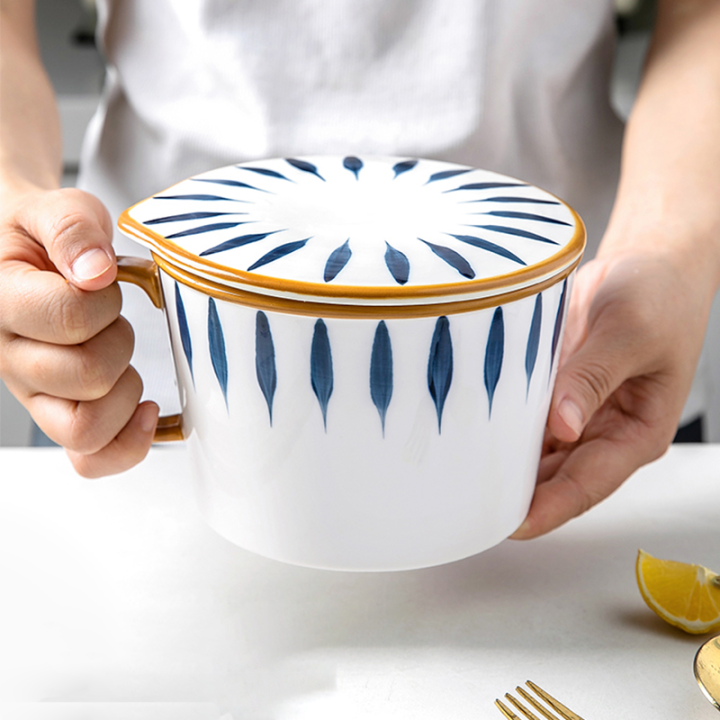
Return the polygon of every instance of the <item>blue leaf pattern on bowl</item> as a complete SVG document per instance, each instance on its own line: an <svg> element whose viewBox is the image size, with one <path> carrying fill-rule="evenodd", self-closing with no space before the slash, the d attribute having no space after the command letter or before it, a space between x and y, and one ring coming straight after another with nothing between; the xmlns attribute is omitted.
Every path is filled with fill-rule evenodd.
<svg viewBox="0 0 720 720"><path fill-rule="evenodd" d="M437 317L431 340L427 371L428 389L435 406L439 434L442 430L443 412L452 382L454 368L453 347L448 316ZM391 339L386 321L382 320L376 325L370 357L369 386L371 399L379 415L383 437L385 436L387 412L394 392L394 363ZM332 353L327 326L323 319L317 319L314 324L310 356L311 385L320 407L326 433L329 402L334 390L334 375ZM265 312L257 310L255 333L255 363L257 382L267 404L270 426L273 427L273 406L278 381L275 348L269 320ZM503 307L499 306L494 311L485 347L484 366L484 383L488 399L488 417L492 415L493 406L503 367L505 346L505 321ZM224 335L215 300L208 298L208 337L212 366L227 406L228 402L228 365ZM526 401L537 362L542 331L543 299L541 293L536 296L525 349ZM179 333L194 385L193 351L186 313L179 284L175 282L175 296ZM566 306L568 282L566 278L563 284L555 319L551 349L551 374Z"/></svg>
<svg viewBox="0 0 720 720"><path fill-rule="evenodd" d="M383 437L385 433L385 423L386 415L393 393L393 360L390 336L385 321L380 321L377 326L372 347L370 371L370 386L371 398L380 415Z"/></svg>
<svg viewBox="0 0 720 720"><path fill-rule="evenodd" d="M190 371L193 384L194 386L194 374L192 358L193 354L191 338L188 325L186 313L179 286L176 280L175 285L175 300L179 331L184 354L187 360Z"/></svg>
<svg viewBox="0 0 720 720"><path fill-rule="evenodd" d="M427 378L429 391L435 405L438 423L438 432L441 433L442 417L444 407L451 385L453 373L453 351L450 330L450 323L446 315L437 319L431 343L428 365Z"/></svg>
<svg viewBox="0 0 720 720"><path fill-rule="evenodd" d="M386 241L385 263L394 279L398 284L403 285L409 280L410 265L409 260L405 254L393 247Z"/></svg>
<svg viewBox="0 0 720 720"><path fill-rule="evenodd" d="M527 381L526 396L526 401L529 394L529 389L531 380L534 370L538 353L542 319L542 294L540 293L536 298L526 349L525 362L525 368Z"/></svg>
<svg viewBox="0 0 720 720"><path fill-rule="evenodd" d="M311 348L311 384L321 408L325 430L327 431L327 412L329 401L333 391L333 369L331 348L326 325L322 319L318 319L315 324Z"/></svg>
<svg viewBox="0 0 720 720"><path fill-rule="evenodd" d="M502 367L504 351L504 324L502 307L497 307L494 313L487 341L484 369L484 381L488 396L489 402L489 416L492 411L493 400L500 376Z"/></svg>
<svg viewBox="0 0 720 720"><path fill-rule="evenodd" d="M249 267L247 271L252 271L260 267L290 254L304 247L310 237L302 240L290 242L282 245L266 253Z"/></svg>
<svg viewBox="0 0 720 720"><path fill-rule="evenodd" d="M451 266L455 268L462 276L471 279L475 277L475 272L467 260L457 252L445 246L434 244L420 238L419 239L424 243L439 257Z"/></svg>
<svg viewBox="0 0 720 720"><path fill-rule="evenodd" d="M561 295L555 320L552 340L551 351L550 376L552 373L555 356L559 342L564 314L566 301L567 285L567 278L563 283Z"/></svg>
<svg viewBox="0 0 720 720"><path fill-rule="evenodd" d="M228 382L228 367L223 329L218 314L216 304L213 298L209 298L208 313L208 326L209 346L212 365L217 379L222 390L225 401L226 407L228 406L227 392Z"/></svg>
<svg viewBox="0 0 720 720"><path fill-rule="evenodd" d="M348 239L331 253L325 265L323 278L325 282L330 282L335 279L351 258L352 254Z"/></svg>
<svg viewBox="0 0 720 720"><path fill-rule="evenodd" d="M277 378L274 343L267 315L259 310L256 315L256 374L259 385L268 407L270 426L273 422L273 400L277 385Z"/></svg>

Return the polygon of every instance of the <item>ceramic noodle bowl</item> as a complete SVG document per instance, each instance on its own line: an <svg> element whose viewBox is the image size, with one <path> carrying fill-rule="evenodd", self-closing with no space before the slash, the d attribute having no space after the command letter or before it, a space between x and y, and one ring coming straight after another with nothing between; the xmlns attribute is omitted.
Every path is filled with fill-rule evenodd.
<svg viewBox="0 0 720 720"><path fill-rule="evenodd" d="M226 167L190 178L128 209L119 220L120 230L151 249L154 262L124 258L120 276L141 285L166 312L183 406L181 417L165 419L158 435L187 441L195 472L200 506L210 525L232 542L264 556L300 565L347 570L399 570L441 564L481 552L509 536L524 519L532 497L572 279L584 247L585 233L578 215L557 198L527 183L483 170L432 161L401 158L318 157L277 159Z"/></svg>

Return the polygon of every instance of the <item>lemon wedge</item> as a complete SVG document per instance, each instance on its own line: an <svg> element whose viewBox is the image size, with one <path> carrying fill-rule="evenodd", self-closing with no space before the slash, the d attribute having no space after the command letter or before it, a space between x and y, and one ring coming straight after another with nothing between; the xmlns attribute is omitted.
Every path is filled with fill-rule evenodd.
<svg viewBox="0 0 720 720"><path fill-rule="evenodd" d="M704 566L655 558L642 550L638 550L636 573L639 590L647 605L665 621L691 634L700 634L720 630L720 577Z"/></svg>

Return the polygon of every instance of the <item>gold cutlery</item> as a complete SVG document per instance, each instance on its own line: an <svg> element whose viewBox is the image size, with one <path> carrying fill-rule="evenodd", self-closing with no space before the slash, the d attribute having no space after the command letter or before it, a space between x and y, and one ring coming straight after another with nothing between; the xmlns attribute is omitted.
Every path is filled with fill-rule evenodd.
<svg viewBox="0 0 720 720"><path fill-rule="evenodd" d="M501 701L497 699L495 704L504 716L510 720L522 720L522 717L532 720L570 720L583 720L580 716L572 711L534 683L528 680L526 684L546 705L542 704L525 689L521 687L516 688L517 693L543 717L538 716L524 704L509 693L505 694L506 700L523 715L518 715L510 709Z"/></svg>
<svg viewBox="0 0 720 720"><path fill-rule="evenodd" d="M720 636L716 636L704 643L697 652L694 661L694 671L696 679L702 691L714 707L720 710Z"/></svg>

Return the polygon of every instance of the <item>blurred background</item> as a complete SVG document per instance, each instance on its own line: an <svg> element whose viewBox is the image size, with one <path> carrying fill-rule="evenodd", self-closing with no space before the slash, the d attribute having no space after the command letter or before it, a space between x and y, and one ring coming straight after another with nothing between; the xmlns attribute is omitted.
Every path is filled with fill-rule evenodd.
<svg viewBox="0 0 720 720"><path fill-rule="evenodd" d="M104 65L94 41L96 14L93 0L36 0L38 29L41 52L57 95L63 131L64 186L72 186L77 176L83 135L99 101L104 75ZM654 18L655 0L615 0L618 35L619 39L611 93L613 105L622 118L627 118L635 96ZM30 444L44 444L47 440L34 428L30 417L0 381L0 446L26 446Z"/></svg>

